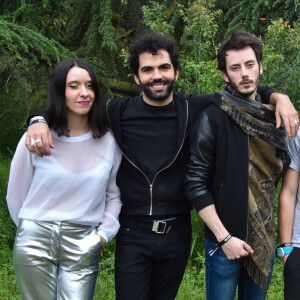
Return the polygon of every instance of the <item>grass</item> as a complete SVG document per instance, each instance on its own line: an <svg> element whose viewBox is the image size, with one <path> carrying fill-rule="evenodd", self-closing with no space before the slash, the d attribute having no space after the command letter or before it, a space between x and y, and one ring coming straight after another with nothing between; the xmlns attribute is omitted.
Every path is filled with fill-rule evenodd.
<svg viewBox="0 0 300 300"><path fill-rule="evenodd" d="M10 163L10 158L3 157L0 153L0 300L15 300L20 299L15 277L13 272L12 261L12 250L16 228L9 215L6 204L6 189L8 178ZM203 223L194 211L192 216L193 232L193 239L190 258L176 300L205 300L205 275L204 260L203 237ZM115 244L113 240L104 250L104 255L100 263L100 270L95 293L94 300L106 300L115 299L114 286L114 250ZM282 265L281 260L277 258L274 266L272 279L267 298L269 300L283 300L283 282ZM277 208L277 197L275 203L275 211Z"/></svg>

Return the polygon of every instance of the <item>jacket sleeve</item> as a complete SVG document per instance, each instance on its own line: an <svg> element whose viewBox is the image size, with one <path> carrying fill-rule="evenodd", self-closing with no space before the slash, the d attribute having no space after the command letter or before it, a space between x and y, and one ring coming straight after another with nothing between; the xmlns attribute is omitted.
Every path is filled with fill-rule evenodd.
<svg viewBox="0 0 300 300"><path fill-rule="evenodd" d="M270 98L271 94L275 92L271 87L266 86L258 85L257 90L257 92L260 96L263 103L268 104L270 103Z"/></svg>
<svg viewBox="0 0 300 300"><path fill-rule="evenodd" d="M198 211L214 203L214 201L211 189L215 171L215 160L216 138L206 112L202 112L192 128L190 135L190 139L191 143L190 148L190 160L188 164L188 168L185 180L185 187L187 199L195 208Z"/></svg>
<svg viewBox="0 0 300 300"><path fill-rule="evenodd" d="M30 119L36 116L43 116L49 125L50 122L49 115L47 110L39 110L41 111L37 111L35 114L31 115L28 117L26 123L27 121L27 126L29 126Z"/></svg>
<svg viewBox="0 0 300 300"><path fill-rule="evenodd" d="M190 106L190 118L192 123L194 123L198 118L201 112L203 111L208 107L213 104L218 104L221 102L221 98L220 94L216 93L214 94L191 94L187 96L189 98Z"/></svg>

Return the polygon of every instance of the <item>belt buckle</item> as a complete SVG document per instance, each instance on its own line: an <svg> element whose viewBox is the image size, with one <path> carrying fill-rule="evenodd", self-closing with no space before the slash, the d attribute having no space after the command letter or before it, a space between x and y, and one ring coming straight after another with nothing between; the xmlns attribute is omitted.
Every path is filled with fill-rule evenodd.
<svg viewBox="0 0 300 300"><path fill-rule="evenodd" d="M159 234L164 234L166 230L166 222L164 221L153 221L152 231L153 231ZM163 227L162 230L159 230L160 225L164 226Z"/></svg>

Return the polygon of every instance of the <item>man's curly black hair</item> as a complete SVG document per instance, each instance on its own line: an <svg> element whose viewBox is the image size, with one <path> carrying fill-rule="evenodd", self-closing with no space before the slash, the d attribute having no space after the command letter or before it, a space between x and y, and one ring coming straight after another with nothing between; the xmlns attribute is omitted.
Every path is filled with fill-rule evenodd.
<svg viewBox="0 0 300 300"><path fill-rule="evenodd" d="M177 44L175 40L165 35L160 34L152 31L148 31L142 35L133 42L129 50L130 55L129 58L129 62L131 70L134 75L138 75L139 65L139 58L140 54L145 53L150 53L153 55L157 55L158 50L165 50L169 53L171 61L175 71L180 69L179 50Z"/></svg>

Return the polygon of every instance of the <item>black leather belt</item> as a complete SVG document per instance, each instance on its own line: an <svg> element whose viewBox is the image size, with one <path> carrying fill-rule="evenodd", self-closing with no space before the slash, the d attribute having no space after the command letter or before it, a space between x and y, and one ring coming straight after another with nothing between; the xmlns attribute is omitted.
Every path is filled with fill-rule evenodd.
<svg viewBox="0 0 300 300"><path fill-rule="evenodd" d="M184 224L190 220L189 214L182 214L172 217L167 217L165 221L164 219L160 220L154 219L154 220L142 218L139 216L134 216L124 215L120 216L120 223L123 227L124 226L147 229L152 231L158 234L168 234L172 228L179 227Z"/></svg>

